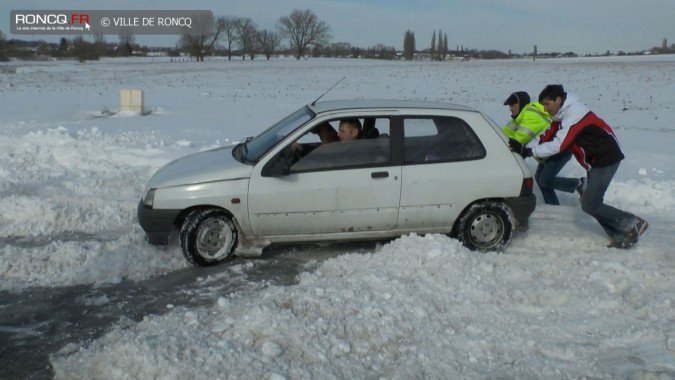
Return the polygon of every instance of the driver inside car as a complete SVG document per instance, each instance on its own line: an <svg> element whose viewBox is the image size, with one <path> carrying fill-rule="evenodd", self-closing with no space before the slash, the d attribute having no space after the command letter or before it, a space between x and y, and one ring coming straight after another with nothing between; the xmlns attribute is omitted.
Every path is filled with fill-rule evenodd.
<svg viewBox="0 0 675 380"><path fill-rule="evenodd" d="M358 119L342 119L339 125L338 133L338 137L341 142L353 140L361 138L361 132L362 128L361 123Z"/></svg>

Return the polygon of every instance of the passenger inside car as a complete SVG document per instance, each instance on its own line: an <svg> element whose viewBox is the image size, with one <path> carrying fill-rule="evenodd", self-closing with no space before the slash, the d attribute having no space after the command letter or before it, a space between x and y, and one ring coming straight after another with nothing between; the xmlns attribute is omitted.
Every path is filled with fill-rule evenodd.
<svg viewBox="0 0 675 380"><path fill-rule="evenodd" d="M317 126L310 131L311 133L319 136L320 142L321 145L339 141L338 132L334 128L328 121ZM308 145L302 144L296 141L291 145L291 149L295 152L303 155L307 153L316 147L315 145L310 146Z"/></svg>
<svg viewBox="0 0 675 380"><path fill-rule="evenodd" d="M319 136L321 144L325 144L334 142L339 141L338 133L329 122L325 122L314 128L311 132Z"/></svg>

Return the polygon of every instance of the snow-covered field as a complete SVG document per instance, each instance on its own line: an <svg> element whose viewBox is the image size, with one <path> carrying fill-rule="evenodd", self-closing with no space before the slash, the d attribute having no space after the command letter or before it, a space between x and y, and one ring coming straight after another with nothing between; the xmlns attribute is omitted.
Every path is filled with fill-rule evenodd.
<svg viewBox="0 0 675 380"><path fill-rule="evenodd" d="M19 292L26 288L115 283L125 279L145 279L186 267L178 246L149 247L134 215L146 181L155 170L175 157L242 140L317 97L340 78L347 77L324 98L391 98L424 99L466 104L481 109L501 124L510 116L502 102L512 91L527 90L534 99L547 83L562 83L615 128L627 156L606 195L606 202L648 219L651 227L633 250L606 249L607 238L598 224L580 210L576 195L560 193L562 207L538 205L526 233L517 235L505 254L476 254L443 235L403 237L369 252L348 253L319 262L292 286L258 286L228 295L213 294L213 307L198 309L174 308L164 316L149 316L139 323L122 321L100 340L69 345L51 357L58 378L174 378L339 379L346 378L429 379L452 378L675 378L675 65L675 56L637 57L523 61L397 62L354 60L291 60L178 63L156 58L86 62L13 62L0 64L0 291ZM148 115L118 113L120 88L143 88ZM240 260L223 267L220 277L257 265L254 261ZM572 160L562 173L580 177L584 171Z"/></svg>

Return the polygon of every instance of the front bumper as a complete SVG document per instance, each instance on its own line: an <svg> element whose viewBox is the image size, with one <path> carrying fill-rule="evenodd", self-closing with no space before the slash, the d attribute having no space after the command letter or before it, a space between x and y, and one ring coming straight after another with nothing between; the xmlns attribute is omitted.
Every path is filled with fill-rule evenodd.
<svg viewBox="0 0 675 380"><path fill-rule="evenodd" d="M510 198L506 198L505 202L512 211L517 224L517 229L522 230L527 229L529 216L532 214L535 209L536 205L536 198L534 194L529 194L529 195L517 197Z"/></svg>
<svg viewBox="0 0 675 380"><path fill-rule="evenodd" d="M176 219L182 210L158 210L150 208L144 205L142 198L138 205L137 212L138 222L145 232L149 244L158 245L164 245L168 244L169 238L174 228Z"/></svg>

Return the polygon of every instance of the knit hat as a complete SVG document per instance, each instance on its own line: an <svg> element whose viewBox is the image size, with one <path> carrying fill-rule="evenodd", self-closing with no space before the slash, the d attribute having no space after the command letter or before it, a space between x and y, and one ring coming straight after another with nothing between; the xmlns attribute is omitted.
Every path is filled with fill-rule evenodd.
<svg viewBox="0 0 675 380"><path fill-rule="evenodd" d="M505 105L519 104L521 109L526 105L530 103L530 97L528 93L524 91L513 92L503 103Z"/></svg>

